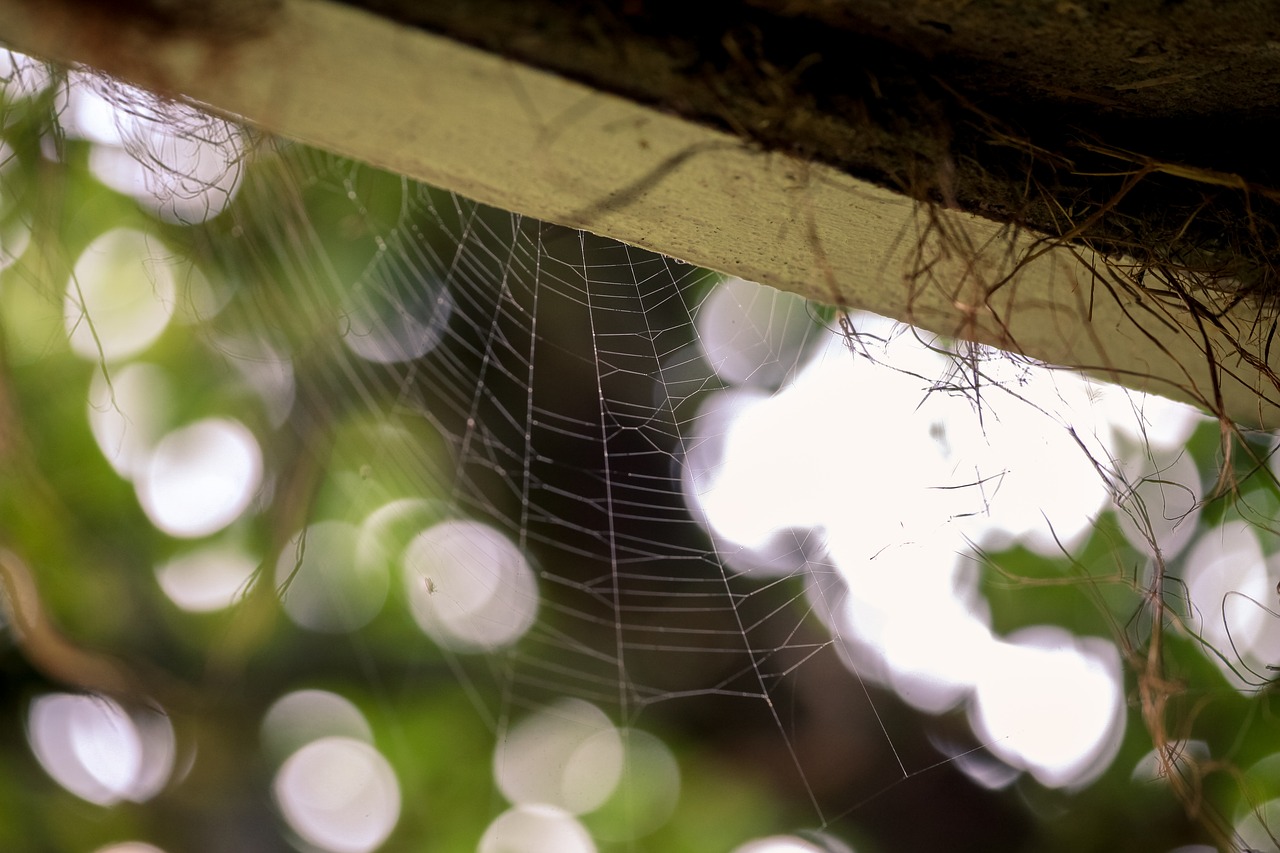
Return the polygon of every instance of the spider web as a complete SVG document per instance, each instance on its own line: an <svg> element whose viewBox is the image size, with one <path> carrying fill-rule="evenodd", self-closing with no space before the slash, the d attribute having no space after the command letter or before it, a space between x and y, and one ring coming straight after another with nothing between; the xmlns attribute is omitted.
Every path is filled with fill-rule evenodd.
<svg viewBox="0 0 1280 853"><path fill-rule="evenodd" d="M708 401L736 385L767 395L795 378L807 358L836 338L836 357L853 360L829 311L749 284L735 292L745 355L703 341L698 318L714 310L723 277L619 243L498 211L325 155L286 148L259 198L251 180L228 218L249 212L238 239L249 241L251 265L230 276L287 292L290 311L317 318L306 326L332 334L323 360L297 406L306 419L330 420L337 399L404 421L423 420L450 448L443 465L395 456L408 450L374 449L373 479L405 470L431 470L432 481L403 483L391 491L433 494L447 518L481 519L530 557L538 578L538 618L518 642L479 658L444 643L449 664L499 741L513 721L565 696L590 701L622 726L688 729L730 751L749 749L780 790L811 812L805 823L825 829L834 817L856 815L892 788L949 764L952 758L888 724L905 710L860 668L875 655L855 657L829 614L841 610L846 592L817 529L782 530L761 548L744 547L710 529L689 489L697 459L723 438L724 418ZM420 330L436 326L447 309L447 327L431 350L405 362L393 351L382 366L351 353L351 340L386 333L398 318L414 317ZM304 273L284 268L265 278L256 260L289 257L323 245ZM920 403L946 385L942 361L934 375L906 375ZM260 221L266 211L278 210L282 188L310 218ZM419 582L433 601L449 602L450 587L425 569ZM348 266L337 272L332 240L344 231L361 234L344 247ZM841 712L853 736L807 722ZM316 218L316 195L335 201L332 223ZM984 752L972 735L952 739L952 752ZM877 768L837 769L833 755L852 761L855 754ZM245 325L279 323L277 318L251 315ZM371 209L375 204L395 213L380 223ZM971 511L963 499L942 518Z"/></svg>
<svg viewBox="0 0 1280 853"><path fill-rule="evenodd" d="M847 315L603 238L490 208L335 156L266 138L170 104L156 108L116 89L107 101L129 105L117 138L93 143L144 165L138 175L100 166L96 177L147 208L145 264L181 270L171 298L185 322L185 342L143 351L215 400L178 405L237 418L255 435L264 460L261 487L235 523L206 532L248 543L258 568L227 602L230 615L202 662L209 691L255 674L254 615L264 599L291 623L290 676L264 675L268 694L356 676L391 723L393 747L409 755L416 738L404 699L449 686L465 693L470 715L500 751L550 707L551 716L696 743L699 756L766 789L776 813L757 833L822 829L781 849L841 849L840 837L894 838L920 849L961 846L1009 811L1007 801L973 795L973 818L929 826L912 818L929 792L1009 788L1055 809L1123 754L1128 768L1142 764L1124 738L1122 658L1140 683L1158 674L1133 666L1153 628L1146 600L1167 596L1192 645L1217 655L1233 687L1206 690L1201 697L1265 688L1272 541L1258 531L1277 505L1272 485L1250 487L1236 507L1202 521L1205 497L1185 445L1213 446L1213 424L988 350L962 347L876 318ZM990 634L991 610L1010 598L1066 586L1092 600L1095 621L1002 646L1017 717L1050 716L1038 672L1055 665L1108 672L1115 716L1091 760L1056 777L1007 746L1015 738L974 699L997 691L977 674L961 677L967 632ZM772 487L744 481L717 496L744 416L817 384L819 406L751 450L746 471L783 470ZM96 408L142 423L125 399L130 359L110 352L106 323L73 272L69 337L92 331L87 350L106 395ZM1158 736L1148 775L1179 773L1196 747ZM1191 565L1231 561L1267 569L1212 585ZM1031 487L999 449L1031 433ZM914 580L886 594L912 600L892 611L869 591L904 573ZM908 661L884 651L894 630L923 637ZM500 812L526 782L501 781L506 759L488 810ZM57 106L72 139L90 137L75 103ZM1082 470L1103 497L1081 506L1071 488ZM837 366L849 387L813 380L822 364ZM816 511L853 492L843 520ZM888 361L892 384L857 384ZM811 474L815 497L803 495L787 471ZM643 833L600 841L647 850ZM1186 591L1152 592L1167 573ZM754 521L724 521L725 505ZM1135 425L1117 427L1117 405ZM179 541L205 535L164 530Z"/></svg>
<svg viewBox="0 0 1280 853"><path fill-rule="evenodd" d="M323 419L344 396L400 419L422 419L446 441L453 469L438 471L439 482L410 485L437 494L446 515L485 520L533 558L540 586L539 619L522 640L476 674L463 657L452 660L461 679L493 683L473 691L483 716L497 722L511 713L496 700L527 708L546 698L568 694L606 707L621 725L636 725L661 704L712 700L698 717L759 715L774 729L802 790L807 777L774 699L813 655L830 654L834 643L813 625L802 582L809 559L801 533L792 552L779 555L780 577L765 584L741 579L728 554L690 514L685 491L686 457L704 437L698 406L724 385L698 347L697 319L721 277L679 262L599 237L484 208L449 194L400 180L401 206L391 229L371 224L364 249L372 255L349 298L341 281L330 279L336 306L316 306L314 279L273 280L265 286L287 288L296 311L332 314L321 322L339 334L356 335L361 301L430 323L448 305L448 330L431 351L408 363L379 369L339 348L300 409ZM355 188L365 168L308 151L284 185L346 197L350 216L369 217ZM800 357L826 330L803 302L789 299L778 308L799 315L801 329L787 352L769 353L755 372L778 376L794 372ZM284 256L292 244L315 243L314 222L288 222L287 235L266 233L261 256ZM418 466L398 458L381 458L372 467L382 473ZM446 597L450 591L433 579L431 596ZM246 187L242 205L263 210Z"/></svg>

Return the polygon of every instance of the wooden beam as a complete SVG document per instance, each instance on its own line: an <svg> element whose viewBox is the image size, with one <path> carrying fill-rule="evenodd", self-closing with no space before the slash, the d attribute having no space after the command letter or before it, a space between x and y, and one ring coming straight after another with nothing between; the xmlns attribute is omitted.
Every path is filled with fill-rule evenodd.
<svg viewBox="0 0 1280 853"><path fill-rule="evenodd" d="M1123 273L1123 263L942 206L924 205L815 161L764 150L751 141L466 45L328 0L282 0L260 15L258 4L238 4L241 25L192 29L66 0L0 0L0 36L17 50L60 61L85 64L159 93L187 98L270 131L383 167L495 206L597 233L833 304L874 311L943 334L979 341L1225 413L1246 427L1280 427L1280 396L1257 329L1258 311L1240 306L1218 318L1189 310L1177 293L1144 291Z"/></svg>

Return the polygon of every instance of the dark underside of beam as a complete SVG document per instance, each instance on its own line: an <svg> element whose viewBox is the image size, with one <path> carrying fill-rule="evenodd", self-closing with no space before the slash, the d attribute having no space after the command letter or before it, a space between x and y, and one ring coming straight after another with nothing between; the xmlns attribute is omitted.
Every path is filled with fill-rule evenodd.
<svg viewBox="0 0 1280 853"><path fill-rule="evenodd" d="M1274 157L1280 124L1280 7L1246 2L1009 2L994 0L897 2L893 0L626 0L619 2L528 0L362 0L354 5L735 133L765 148L816 160L891 189L1052 235L1087 240L1105 252L1121 251L1153 266L1185 268L1205 280L1259 295L1280 287L1273 263L1280 234L1280 173Z"/></svg>

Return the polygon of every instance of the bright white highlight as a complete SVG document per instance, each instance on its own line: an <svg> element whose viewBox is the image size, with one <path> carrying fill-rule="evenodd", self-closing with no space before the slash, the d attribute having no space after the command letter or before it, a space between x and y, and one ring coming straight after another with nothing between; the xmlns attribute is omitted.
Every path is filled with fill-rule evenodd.
<svg viewBox="0 0 1280 853"><path fill-rule="evenodd" d="M136 841L125 842L113 844L98 849L95 853L166 853L162 849L147 843Z"/></svg>
<svg viewBox="0 0 1280 853"><path fill-rule="evenodd" d="M1075 374L1064 374L1034 365L1019 365L1016 371L990 369L987 379L1016 390L1017 397L997 391L984 397L982 423L966 401L966 411L956 411L945 422L944 434L954 442L957 461L972 459L972 470L985 501L984 513L967 518L964 524L972 528L971 536L994 545L1016 542L1040 555L1056 559L1079 548L1092 532L1095 518L1110 506L1110 493L1094 462L1106 465L1115 455L1114 435L1108 423L1081 420L1093 416L1095 386ZM978 432L965 435L953 428L954 419L964 419L968 428ZM991 351L996 367L1006 364L1007 356Z"/></svg>
<svg viewBox="0 0 1280 853"><path fill-rule="evenodd" d="M611 796L621 777L623 764L623 744L618 732L600 709L582 700L566 699L518 722L499 742L494 759L494 774L498 787L509 801L518 804L542 803L556 806L574 815L596 810Z"/></svg>
<svg viewBox="0 0 1280 853"><path fill-rule="evenodd" d="M596 846L583 826L570 814L553 806L533 804L517 806L503 813L489 825L479 843L478 853L586 853L596 853Z"/></svg>
<svg viewBox="0 0 1280 853"><path fill-rule="evenodd" d="M145 472L136 483L139 500L152 523L169 535L185 538L202 537L223 529L243 513L257 491L263 477L261 452L253 434L237 421L226 419L206 419L172 432L159 442L150 458Z"/></svg>
<svg viewBox="0 0 1280 853"><path fill-rule="evenodd" d="M175 753L174 735L167 718L159 714L142 713L132 716L112 700L102 697L67 694L48 694L36 698L31 705L28 718L28 737L34 753L48 774L70 792L89 802L106 806L122 801L142 802L156 795L166 784L172 771Z"/></svg>
<svg viewBox="0 0 1280 853"><path fill-rule="evenodd" d="M868 556L887 546L938 535L944 527L964 527L971 538L999 534L1039 550L1056 552L1057 541L1077 542L1104 506L1108 494L1092 465L1062 425L1019 400L1005 400L995 391L985 403L988 419L980 421L969 400L930 389L930 377L945 377L948 363L909 336L898 334L881 357L897 369L884 368L853 356L837 338L803 369L795 381L771 397L755 391L733 391L714 403L717 409L732 405L736 413L723 438L721 463L703 459L695 477L700 505L714 531L747 547L760 547L777 531L788 528L847 528L860 537ZM1046 373L1039 396L1073 409L1084 391ZM1017 386L1024 398L1037 389L1025 381ZM961 548L960 529L947 534Z"/></svg>
<svg viewBox="0 0 1280 853"><path fill-rule="evenodd" d="M257 557L237 547L229 545L214 545L178 555L156 569L157 581L168 598L179 607L190 612L211 612L229 607L247 592L259 562Z"/></svg>
<svg viewBox="0 0 1280 853"><path fill-rule="evenodd" d="M514 544L499 531L480 522L451 520L436 524L413 539L404 553L404 579L412 613L420 628L442 646L463 651L491 650L514 643L534 624L539 599L533 569Z"/></svg>
<svg viewBox="0 0 1280 853"><path fill-rule="evenodd" d="M327 737L304 746L286 760L274 779L273 792L282 814L290 827L309 843L332 853L367 853L379 847L388 837L399 818L401 798L398 781L386 759L367 742L343 737Z"/></svg>
<svg viewBox="0 0 1280 853"><path fill-rule="evenodd" d="M727 554L736 546L749 552L728 560L735 569L767 565L772 573L797 572L829 560L827 579L807 585L807 596L861 674L889 685L915 707L937 714L969 700L972 722L997 756L1052 786L1078 785L1098 774L1116 753L1124 720L1117 651L1105 640L1056 637L1054 650L1039 647L1050 628L1029 630L1005 641L994 637L968 554L974 541L996 551L1017 544L1052 558L1080 547L1112 498L1098 468L1119 464L1136 482L1146 472L1142 458L1123 463L1137 436L1153 434L1170 446L1185 439L1202 420L1187 408L1111 389L980 348L974 351L985 388L980 403L934 386L947 378L952 365L920 339L928 335L870 315L855 316L857 356L838 338L811 359L788 384L772 395L746 385L713 395L703 405L686 463L685 484L695 511ZM731 383L753 375L749 361L777 348L752 343L741 367L709 326L703 356ZM1172 518L1155 535L1171 545L1196 523L1194 509L1166 484L1160 510ZM708 301L711 313L729 317L716 300L732 305L773 304L735 280ZM1178 479L1189 474L1176 454L1165 450L1155 469ZM725 327L752 329L768 321L743 309ZM825 549L796 546L805 530L825 533Z"/></svg>
<svg viewBox="0 0 1280 853"><path fill-rule="evenodd" d="M382 608L390 585L389 573L382 563L357 559L357 528L345 522L323 521L312 525L292 538L277 560L275 578L287 614L298 625L315 631L337 633L356 630L371 621Z"/></svg>
<svg viewBox="0 0 1280 853"><path fill-rule="evenodd" d="M170 321L175 304L175 283L164 247L140 232L129 229L114 229L99 236L82 253L67 284L64 308L64 320L71 347L77 355L90 360L122 360L144 351L159 337Z"/></svg>
<svg viewBox="0 0 1280 853"><path fill-rule="evenodd" d="M947 541L926 545L910 544L885 548L875 555L864 554L861 540L847 538L847 529L829 535L829 553L845 584L837 590L827 590L825 608L837 602L833 628L854 648L847 649L859 662L866 661L873 669L887 667L880 677L893 685L904 699L920 709L938 714L955 706L967 695L979 673L978 668L993 640L983 612L976 612L966 603L975 599L974 574L962 575L955 555L956 545Z"/></svg>
<svg viewBox="0 0 1280 853"><path fill-rule="evenodd" d="M990 750L1012 766L1025 768L1043 784L1052 787L1077 787L1093 780L1109 765L1120 745L1124 710L1121 667L1118 653L1111 644L1096 638L1079 639L1057 626L1040 626L1015 632L1006 641L992 646L979 676L970 713L971 725Z"/></svg>

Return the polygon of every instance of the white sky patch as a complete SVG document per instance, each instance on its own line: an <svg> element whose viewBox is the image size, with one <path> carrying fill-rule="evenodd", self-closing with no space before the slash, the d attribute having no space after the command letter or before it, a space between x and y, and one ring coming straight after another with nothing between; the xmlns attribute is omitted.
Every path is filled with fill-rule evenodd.
<svg viewBox="0 0 1280 853"><path fill-rule="evenodd" d="M105 374L101 371L96 372L89 391L88 416L91 430L97 444L106 459L121 476L131 480L144 470L153 448L162 436L168 423L172 396L168 374L158 366L143 362L131 362Z"/></svg>
<svg viewBox="0 0 1280 853"><path fill-rule="evenodd" d="M170 432L158 443L149 458L145 470L135 481L138 497L148 517L157 528L174 537L195 539L221 530L242 514L259 488L263 474L261 451L253 434L243 425L231 419L206 419Z"/></svg>
<svg viewBox="0 0 1280 853"><path fill-rule="evenodd" d="M543 803L555 806L573 814L582 814L597 809L609 799L622 776L624 753L622 739L608 717L597 707L581 700L565 699L526 717L515 724L499 740L494 759L494 775L499 789L510 802L517 804Z"/></svg>
<svg viewBox="0 0 1280 853"><path fill-rule="evenodd" d="M1095 518L1107 507L1110 496L1105 482L1070 432L1063 425L1020 400L1005 398L997 391L989 395L1000 400L993 409L999 416L992 417L988 408L981 439L956 452L961 456L973 454L975 472L980 475L987 504L985 514L968 518L965 523L975 529L975 538L982 537L989 541L1017 542L1043 557L1061 557L1064 547L1069 553L1081 545L1092 531ZM1063 377L1032 374L1060 390ZM1111 454L1108 446L1095 447L1105 465ZM1066 403L1063 411L1088 410Z"/></svg>
<svg viewBox="0 0 1280 853"><path fill-rule="evenodd" d="M1101 770L1114 754L1123 726L1118 653L1107 641L1061 636L1054 651L1039 648L1047 627L1002 640L992 636L974 572L966 572L970 541L998 549L1017 543L1052 558L1085 542L1098 515L1111 505L1107 482L1098 472L1117 462L1118 437L1151 429L1141 395L1120 396L1086 380L984 349L974 350L984 377L980 402L936 387L950 380L947 360L919 339L926 335L870 315L859 315L857 349L873 358L856 357L838 336L775 395L740 387L713 395L703 406L685 480L695 511L716 537L749 549L774 549L787 530L823 530L827 554L841 581L809 589L853 667L894 687L908 703L936 714L969 699L975 726L996 756L1052 785L1077 785ZM1153 402L1152 409L1176 422L1167 436L1185 438L1200 420ZM729 290L736 305L751 299L738 284ZM1059 682L1044 681L1039 674L1047 665L1058 671ZM731 362L716 348L705 355L713 364ZM1125 428L1112 428L1111 419L1127 420Z"/></svg>
<svg viewBox="0 0 1280 853"><path fill-rule="evenodd" d="M348 523L330 520L311 524L305 531L294 536L281 552L276 564L275 579L285 611L297 625L315 631L331 633L354 631L370 622L382 608L389 590L390 578L385 564L357 559L358 528Z"/></svg>
<svg viewBox="0 0 1280 853"><path fill-rule="evenodd" d="M865 554L874 554L885 546L930 535L957 513L981 510L981 495L965 487L973 477L949 464L947 446L929 440L930 422L918 417L910 422L884 417L882 412L921 412L921 408L936 407L942 396L929 397L920 379L876 368L852 357L839 341L807 366L796 381L772 397L756 391L728 391L735 410L722 440L723 463L699 477L699 504L715 531L747 547L758 547L777 531L788 528L843 527L858 530ZM912 513L901 512L902 506L913 506ZM874 412L866 403L875 399ZM940 359L934 372L943 371Z"/></svg>
<svg viewBox="0 0 1280 853"><path fill-rule="evenodd" d="M771 503L749 493L735 496L725 483L726 477L737 476L743 486L762 491L758 483L737 471L727 472L729 429L736 424L740 414L751 411L769 398L764 392L734 388L710 395L700 406L696 421L698 436L689 442L682 473L684 490L692 512L715 538L751 549L763 548L778 528L777 510ZM736 453L749 455L762 449L753 447L753 437L738 438Z"/></svg>
<svg viewBox="0 0 1280 853"><path fill-rule="evenodd" d="M974 729L989 750L1011 765L1028 770L1037 780L1049 787L1081 787L1105 771L1118 750L1124 729L1124 698L1120 658L1114 646L1098 638L1077 638L1058 626L1038 626L1017 631L1002 642L991 645L980 670L969 715Z"/></svg>
<svg viewBox="0 0 1280 853"><path fill-rule="evenodd" d="M843 580L839 604L831 625L856 661L872 665L872 670L887 665L882 678L896 688L903 699L920 709L936 713L952 708L966 697L980 673L977 669L993 639L984 613L976 613L964 603L973 599L972 576L967 581L962 578L956 552L962 543L943 537L939 543L887 546L868 559L856 541L849 545L853 553L847 553L845 537L838 530L828 535L831 559ZM864 649L877 660L868 662Z"/></svg>
<svg viewBox="0 0 1280 853"><path fill-rule="evenodd" d="M112 700L97 696L66 694L45 694L32 701L28 715L28 739L37 758L52 778L76 796L99 805L109 805L122 801L142 802L156 795L168 781L173 768L175 753L174 734L167 717L144 711L132 716Z"/></svg>
<svg viewBox="0 0 1280 853"><path fill-rule="evenodd" d="M228 544L215 544L178 555L156 568L157 581L167 597L177 606L190 612L212 612L230 607L247 592L260 560L257 556L237 546Z"/></svg>
<svg viewBox="0 0 1280 853"><path fill-rule="evenodd" d="M401 800L400 786L387 760L369 742L345 737L325 737L307 744L288 758L277 773L273 786L276 801L288 825L307 842L332 853L368 853L378 848L390 834L399 819Z"/></svg>
<svg viewBox="0 0 1280 853"><path fill-rule="evenodd" d="M478 853L509 853L514 850L523 853L596 853L597 848L586 830L573 815L554 806L542 804L522 804L502 813L488 826L479 843Z"/></svg>
<svg viewBox="0 0 1280 853"><path fill-rule="evenodd" d="M909 624L904 620L891 622L883 633L881 650L889 669L889 683L904 700L918 709L933 713L941 713L954 707L961 700L977 676L975 662L980 661L992 639L989 626L956 600L949 601L925 602L918 621Z"/></svg>
<svg viewBox="0 0 1280 853"><path fill-rule="evenodd" d="M173 274L166 256L168 249L137 230L117 228L100 235L81 254L67 283L64 304L64 320L72 351L90 361L117 361L136 355L149 347L167 327L174 310L176 288Z"/></svg>
<svg viewBox="0 0 1280 853"><path fill-rule="evenodd" d="M462 651L492 650L515 643L533 624L538 608L538 592L532 568L516 546L498 530L479 522L451 520L434 525L411 540L404 554L404 581L412 613L420 628L442 646Z"/></svg>

